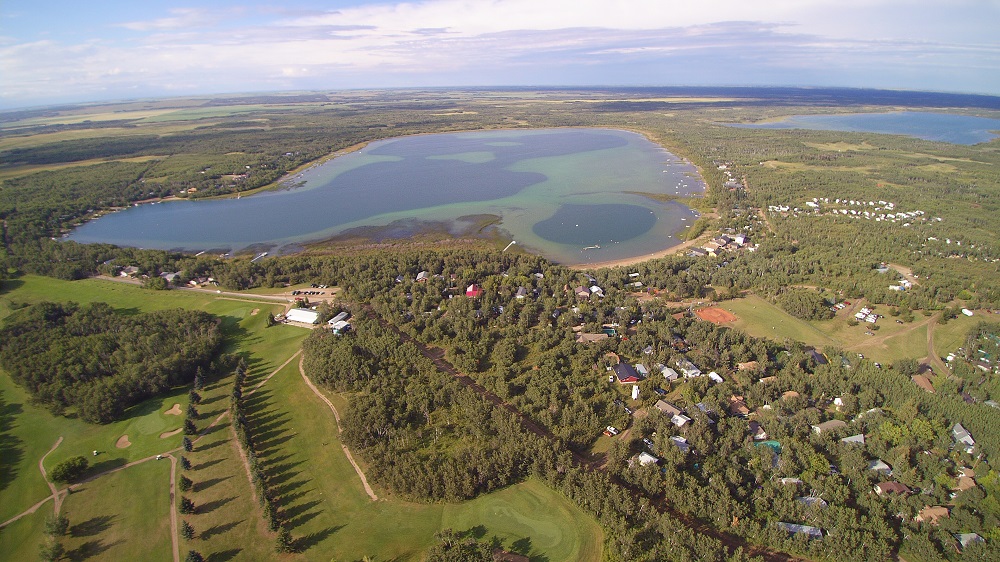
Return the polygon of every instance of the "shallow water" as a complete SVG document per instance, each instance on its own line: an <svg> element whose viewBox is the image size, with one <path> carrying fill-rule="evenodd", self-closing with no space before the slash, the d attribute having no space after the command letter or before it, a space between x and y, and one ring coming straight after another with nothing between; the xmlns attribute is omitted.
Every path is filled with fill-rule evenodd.
<svg viewBox="0 0 1000 562"><path fill-rule="evenodd" d="M791 128L856 132L868 132L905 135L927 140L970 145L989 141L1000 135L990 131L1000 131L1000 119L994 119L962 115L922 112L893 112L887 113L843 114L833 115L796 115L785 117L781 121L755 124L729 124L729 126L744 128L787 129Z"/></svg>
<svg viewBox="0 0 1000 562"><path fill-rule="evenodd" d="M697 215L680 203L659 201L633 192L683 196L703 194L704 186L694 167L633 132L601 129L541 129L422 135L381 141L308 170L288 180L302 186L238 199L170 202L142 205L91 221L72 232L69 238L80 242L102 242L150 248L191 250L279 247L328 238L348 230L396 223L447 222L471 215L496 215L502 219L500 227L521 245L561 263L582 263L620 259L652 253L681 242L674 235L693 222Z"/></svg>

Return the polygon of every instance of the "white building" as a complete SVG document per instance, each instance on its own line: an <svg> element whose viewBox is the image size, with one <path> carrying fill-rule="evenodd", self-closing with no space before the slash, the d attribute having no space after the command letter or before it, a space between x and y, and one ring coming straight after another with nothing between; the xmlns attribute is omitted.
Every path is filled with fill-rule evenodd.
<svg viewBox="0 0 1000 562"><path fill-rule="evenodd" d="M319 316L318 312L312 310L299 308L291 308L286 314L286 318L288 321L297 322L308 324L313 324L317 323Z"/></svg>

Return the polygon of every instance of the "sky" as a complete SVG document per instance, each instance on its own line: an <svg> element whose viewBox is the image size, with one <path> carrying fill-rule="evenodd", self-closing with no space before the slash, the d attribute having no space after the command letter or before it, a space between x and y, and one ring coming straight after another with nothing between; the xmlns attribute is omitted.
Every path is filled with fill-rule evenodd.
<svg viewBox="0 0 1000 562"><path fill-rule="evenodd" d="M195 2L186 0L0 0L0 107L24 107L56 103L215 93L402 87L493 86L834 86L1000 94L1000 0L428 0L407 2L352 0L219 0Z"/></svg>

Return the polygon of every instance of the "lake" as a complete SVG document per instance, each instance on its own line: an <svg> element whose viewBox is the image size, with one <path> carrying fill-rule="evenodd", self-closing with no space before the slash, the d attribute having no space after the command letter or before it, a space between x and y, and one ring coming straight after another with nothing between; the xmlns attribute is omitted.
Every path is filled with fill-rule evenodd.
<svg viewBox="0 0 1000 562"><path fill-rule="evenodd" d="M356 232L406 237L434 225L460 233L485 215L499 218L500 235L509 235L517 244L555 261L568 264L589 263L646 255L680 243L677 234L696 220L697 213L662 196L701 196L705 187L695 167L634 132L579 128L575 129L510 130L421 135L374 142L357 151L312 167L288 180L297 187L233 199L163 202L135 207L92 220L73 231L67 238L84 243L102 242L136 247L194 251L237 251L252 247L258 250L292 248L303 243Z"/></svg>
<svg viewBox="0 0 1000 562"><path fill-rule="evenodd" d="M963 115L923 112L894 112L888 113L839 114L835 115L795 115L782 118L780 121L754 124L728 124L729 126L745 128L790 129L804 129L879 133L904 135L934 141L970 145L989 141L999 136L996 132L1000 130L1000 119L995 119Z"/></svg>

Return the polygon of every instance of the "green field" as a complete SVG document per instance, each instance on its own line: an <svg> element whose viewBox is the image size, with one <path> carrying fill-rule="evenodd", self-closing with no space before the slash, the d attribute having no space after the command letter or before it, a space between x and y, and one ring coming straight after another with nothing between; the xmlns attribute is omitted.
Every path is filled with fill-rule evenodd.
<svg viewBox="0 0 1000 562"><path fill-rule="evenodd" d="M484 533L486 537L497 536L508 548L516 541L530 540L531 554L553 562L563 560L600 560L602 531L597 523L560 494L534 479L461 504L428 504L403 501L376 487L379 501L371 502L353 468L342 453L335 421L325 405L310 391L301 378L296 361L283 369L247 402L254 418L266 421L267 434L260 457L266 470L282 466L279 496L292 499L283 507L290 516L292 536L306 547L305 556L310 559L356 559L366 555L378 560L419 560L422 554L433 542L433 533L446 528ZM330 396L341 412L346 404L342 396Z"/></svg>
<svg viewBox="0 0 1000 562"><path fill-rule="evenodd" d="M277 373L248 400L266 438L261 456L282 499L282 512L302 553L296 559L356 559L367 555L379 560L419 560L439 530L447 528L501 539L507 548L515 544L539 560L600 560L603 534L596 521L542 482L533 479L462 504L427 504L403 501L378 488L379 502L371 502L341 449L335 422L327 407L303 383L296 359L277 370L298 352L308 331L290 326L265 327L267 312L280 312L282 305L247 301L191 291L148 291L134 285L96 279L71 282L30 276L4 283L0 297L0 320L22 305L44 300L85 302L104 301L132 313L177 307L203 310L221 316L228 339L228 351L244 355L249 367L248 386L254 386ZM0 468L0 521L5 521L50 495L37 464L60 436L64 441L44 460L47 470L69 456L84 455L95 465L92 474L180 447L180 434L161 439L160 434L181 427L183 417L164 414L174 404L187 408L187 387L135 406L124 420L102 426L52 414L31 404L26 393L4 374L0 378L4 417L3 438L12 445ZM179 517L195 526L196 538L179 544L182 556L191 548L215 559L272 559L274 535L267 531L253 499L248 478L226 417L216 427L208 428L228 407L232 376L226 376L203 389L197 426L207 432L186 455L192 465L189 471L176 470L196 483L192 491L180 492L198 505L198 513ZM75 559L96 558L170 560L171 545L169 521L169 460L151 460L85 483L64 501L63 511L75 531L61 541ZM0 550L14 559L34 559L42 539L41 526L53 507L50 500L34 513L0 530ZM349 405L344 396L330 396L342 413ZM123 434L132 442L126 449L114 446Z"/></svg>
<svg viewBox="0 0 1000 562"><path fill-rule="evenodd" d="M901 324L895 323L895 318L888 314L888 306L876 307L876 311L887 316L878 321L879 329L868 336L869 326L864 323L852 326L847 323L861 303L855 303L850 307L838 312L833 319L820 321L806 321L793 317L765 299L752 295L747 297L719 303L720 307L736 315L738 319L732 326L754 336L782 341L787 338L819 348L835 346L845 350L861 353L875 361L889 364L901 358L922 358L928 355L927 327L933 320L918 313L913 322ZM956 324L955 328L937 325L935 345L939 345L940 331L944 328L950 335L954 329L957 335L945 337L950 342L956 337L962 340L972 323L953 320Z"/></svg>

